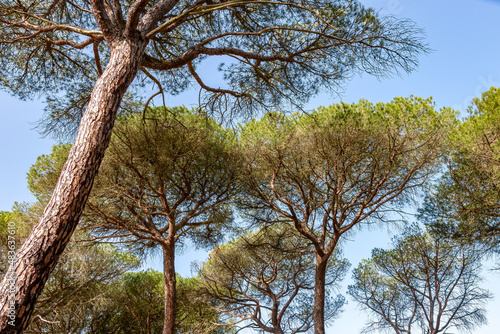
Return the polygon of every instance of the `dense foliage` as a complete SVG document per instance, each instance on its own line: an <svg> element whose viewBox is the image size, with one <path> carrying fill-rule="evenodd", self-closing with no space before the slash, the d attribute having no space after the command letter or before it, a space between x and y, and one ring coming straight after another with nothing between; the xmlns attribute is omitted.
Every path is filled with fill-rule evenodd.
<svg viewBox="0 0 500 334"><path fill-rule="evenodd" d="M447 171L428 198L421 212L421 216L437 231L446 234L451 234L465 241L478 242L497 252L500 238L500 89L492 88L480 97L475 99L469 109L469 116L463 121L450 138L451 153Z"/></svg>
<svg viewBox="0 0 500 334"><path fill-rule="evenodd" d="M233 333L243 328L272 333L304 333L321 330L339 316L346 299L335 292L349 265L340 255L339 246L354 227L397 221L401 208L414 207L424 185L434 185L421 210L421 216L432 232L411 231L395 239L392 250L377 249L355 271L349 294L373 315L367 330L434 333L448 329L471 330L485 322L484 305L490 296L480 285L479 269L484 253L476 241L496 249L498 237L497 219L498 203L498 90L492 89L470 107L470 116L460 123L451 109L435 110L432 100L413 97L375 104L363 100L354 104L341 103L319 108L311 114L285 115L274 111L240 126L237 130L226 129L201 111L184 108L154 108L119 117L111 142L83 215L83 223L47 284L29 326L29 332L80 333L159 333L169 326L177 333ZM11 212L0 212L1 254L5 258L5 238L10 221L15 221L20 245L40 215L44 202L49 200L72 145L57 145L50 155L40 156L28 173L28 184L38 203L17 205ZM198 277L185 279L175 273L176 246L189 239L202 248L217 245L206 262L198 266ZM162 251L164 271L129 272L139 263L136 257L157 248Z"/></svg>
<svg viewBox="0 0 500 334"><path fill-rule="evenodd" d="M25 333L80 333L89 329L92 325L95 317L109 304L110 300L108 296L109 286L121 278L125 272L135 269L139 264L138 259L131 254L120 251L114 246L102 244L97 244L81 241L88 237L88 231L78 230L69 244L61 260L54 270L46 285L36 305L32 320ZM44 206L40 203L29 204L17 204L11 212L3 212L1 217L5 219L15 227L15 249L19 248L26 238L36 222ZM7 263L6 254L9 233L2 229L0 233L0 262L3 264ZM6 267L0 267L0 278L5 274Z"/></svg>

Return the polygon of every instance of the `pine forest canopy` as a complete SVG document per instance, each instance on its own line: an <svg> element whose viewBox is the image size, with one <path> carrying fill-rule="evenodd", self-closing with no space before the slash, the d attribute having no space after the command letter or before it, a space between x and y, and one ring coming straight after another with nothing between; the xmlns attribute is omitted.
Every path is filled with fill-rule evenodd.
<svg viewBox="0 0 500 334"><path fill-rule="evenodd" d="M352 74L361 71L381 76L397 70L410 71L416 66L418 53L426 51L421 34L412 22L381 17L354 0L334 1L251 1L237 0L216 2L209 0L189 2L177 0L159 0L21 1L0 1L0 81L4 89L21 98L46 95L49 121L48 130L62 130L65 124L80 124L67 161L51 198L35 229L17 253L18 258L11 267L18 283L13 301L16 316L8 326L7 277L0 286L0 330L5 333L19 331L27 326L37 298L75 229L108 144L116 115L129 86L157 85L159 94L174 94L187 88L194 81L208 94L204 104L211 109L240 114L270 107L284 101L300 104L322 89L333 89ZM235 62L221 67L228 88L211 88L195 70L200 61L209 56L230 56Z"/></svg>
<svg viewBox="0 0 500 334"><path fill-rule="evenodd" d="M197 244L215 242L222 231L221 228L231 222L233 209L243 220L256 223L256 226L289 227L287 246L294 250L257 248L257 253L248 256L250 267L265 272L269 262L284 263L297 269L297 275L308 276L308 285L283 276L268 288L280 290L284 286L282 293L271 292L262 296L261 306L266 298L287 298L295 306L296 300L314 298L315 313L303 313L302 323L293 324L298 331L308 328L315 314L315 331L324 331L324 323L334 316L341 303L331 311L321 305L327 298L328 283L335 280L331 278L346 271L337 266L334 255L342 236L359 223L382 223L386 213L407 203L418 188L439 169L441 159L445 152L444 139L455 124L455 113L451 109L435 110L431 99L397 98L389 103L373 104L363 100L356 104L335 104L329 107L322 107L308 116L299 113L288 116L271 112L260 119L243 124L237 132L224 128L205 116L179 107L165 110L162 108L149 109L144 115L134 114L119 119L83 215L82 226L92 229L92 235L102 240L117 241L135 248L147 249L160 246L164 251L166 301L174 301L175 289L168 287L174 274L172 262L166 261L174 256L175 243L187 237L196 238ZM28 180L30 188L37 198L47 201L50 197L69 150L69 145L55 146L51 155L40 157L30 171ZM222 274L225 269L211 270L212 274L204 276L221 285L231 281L230 275L214 278L213 273ZM262 234L263 244L273 239L284 240L280 233L272 237L272 228ZM282 319L289 319L294 307L277 306ZM302 254L290 254L300 249L311 255L308 263ZM241 307L261 313L257 305L247 304ZM289 325L278 321L272 325L277 330ZM229 269L234 273L245 272L246 267ZM314 297L311 289L324 291ZM295 292L299 295L291 297L283 291ZM224 255L216 251L215 257Z"/></svg>
<svg viewBox="0 0 500 334"><path fill-rule="evenodd" d="M391 214L411 202L417 191L441 169L440 164L446 153L446 138L456 123L455 112L446 107L437 112L431 99L411 98L395 98L392 102L372 104L364 99L354 104L340 103L327 107L321 107L309 115L297 114L289 116L273 113L268 114L261 119L249 122L241 128L240 145L243 149L242 196L238 196L238 206L257 224L287 224L311 245L316 257L315 267L314 329L316 334L325 334L325 286L328 264L337 246L351 230L358 226L384 223Z"/></svg>
<svg viewBox="0 0 500 334"><path fill-rule="evenodd" d="M238 162L234 153L235 137L233 132L225 129L213 120L195 110L188 110L184 107L171 108L150 108L142 115L137 113L119 117L113 132L112 138L79 225L92 231L92 238L118 244L144 256L160 248L163 266L165 313L163 318L164 326L174 332L176 296L175 254L177 245L191 239L197 247L210 246L220 241L233 219L233 211L230 203L235 193ZM29 171L28 180L31 191L41 200L49 200L71 145L59 145L54 147L51 154L41 156Z"/></svg>

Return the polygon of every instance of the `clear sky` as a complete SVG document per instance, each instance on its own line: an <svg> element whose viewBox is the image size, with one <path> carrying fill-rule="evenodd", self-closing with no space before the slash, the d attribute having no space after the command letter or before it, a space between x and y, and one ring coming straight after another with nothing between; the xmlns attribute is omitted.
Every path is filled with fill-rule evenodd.
<svg viewBox="0 0 500 334"><path fill-rule="evenodd" d="M420 57L420 67L411 74L378 80L366 75L354 78L339 96L322 95L313 99L308 107L312 108L340 101L355 102L362 98L373 102L390 101L393 97L414 95L425 97L433 96L438 107L446 106L465 111L471 100L491 86L500 86L500 1L486 0L443 0L439 1L423 0L363 0L362 2L385 14L412 19L425 30L429 46L434 52ZM54 141L42 138L33 128L43 113L43 101L22 102L4 93L0 94L0 210L9 210L15 201L29 201L33 200L26 187L26 172L40 154L49 153ZM388 232L384 229L360 232L345 244L345 254L355 268L360 259L369 257L372 247L387 247L389 243ZM479 329L474 333L485 334L499 333L500 323L500 273L495 274L487 273L485 285L495 294L495 300L488 304L488 315L489 325ZM366 318L356 309L354 301L350 301L342 317L330 326L327 333L359 333ZM178 260L178 270L184 277L190 273L189 262L197 256L205 257L204 253L193 254L187 248ZM197 91L191 91L166 101L168 105L194 104L197 99ZM216 67L214 60L201 67L200 75L208 82L218 83L212 69ZM158 263L152 263L158 269Z"/></svg>

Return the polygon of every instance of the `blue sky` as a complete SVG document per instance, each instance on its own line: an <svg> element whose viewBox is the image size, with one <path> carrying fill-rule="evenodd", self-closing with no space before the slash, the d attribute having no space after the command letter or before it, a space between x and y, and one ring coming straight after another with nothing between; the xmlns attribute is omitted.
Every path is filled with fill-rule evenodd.
<svg viewBox="0 0 500 334"><path fill-rule="evenodd" d="M321 95L311 101L309 108L341 101L354 102L362 98L375 102L389 102L393 97L414 95L424 97L433 96L438 107L447 106L464 112L471 100L491 86L500 86L500 1L486 0L443 0L439 1L423 0L366 0L361 1L384 14L413 19L426 33L426 40L433 52L420 57L420 66L415 72L378 80L366 75L356 77L346 85L340 96ZM39 101L22 102L4 93L0 93L0 210L9 210L15 201L29 201L33 199L26 187L26 172L39 155L49 153L54 141L40 136L33 128L43 113L43 103ZM387 247L389 242L387 230L362 231L345 244L345 254L355 267L360 259L369 257L372 247ZM487 334L497 333L500 326L500 287L500 274L487 273L486 285L497 297L488 304L489 325L479 329L474 333ZM328 333L358 333L365 320L351 300L344 315L329 328ZM197 99L197 91L191 91L166 101L168 105L194 104ZM216 84L217 78L212 69L217 66L213 60L200 68L200 75L207 81ZM189 264L194 255L187 249L179 260L178 271L185 275L189 275Z"/></svg>

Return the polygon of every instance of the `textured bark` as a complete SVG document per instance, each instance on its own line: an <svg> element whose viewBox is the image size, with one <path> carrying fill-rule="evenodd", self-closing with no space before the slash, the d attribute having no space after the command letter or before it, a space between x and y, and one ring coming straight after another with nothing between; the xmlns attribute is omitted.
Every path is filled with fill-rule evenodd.
<svg viewBox="0 0 500 334"><path fill-rule="evenodd" d="M325 323L324 319L325 299L325 286L326 270L328 259L325 259L318 255L316 255L316 262L315 285L314 305L313 310L314 332L316 334L325 334Z"/></svg>
<svg viewBox="0 0 500 334"><path fill-rule="evenodd" d="M164 311L164 317L163 334L175 334L175 315L176 293L175 260L175 242L173 239L173 232L171 232L172 236L169 236L169 246L164 246L163 250L164 280L164 292L165 296Z"/></svg>
<svg viewBox="0 0 500 334"><path fill-rule="evenodd" d="M111 50L110 60L105 70L96 83L92 92L91 99L81 122L77 136L52 196L34 230L18 251L16 260L10 271L14 273L18 283L15 290L15 317L13 326L9 314L10 299L8 291L9 287L6 276L0 288L0 333L20 333L27 327L37 299L76 227L110 138L117 111L126 90L136 75L147 43L138 37L135 41L118 40L110 42Z"/></svg>
<svg viewBox="0 0 500 334"><path fill-rule="evenodd" d="M281 322L279 318L279 302L276 298L273 302L272 315L271 313L272 324L274 329L274 333L277 334L284 334L283 330L281 328Z"/></svg>

